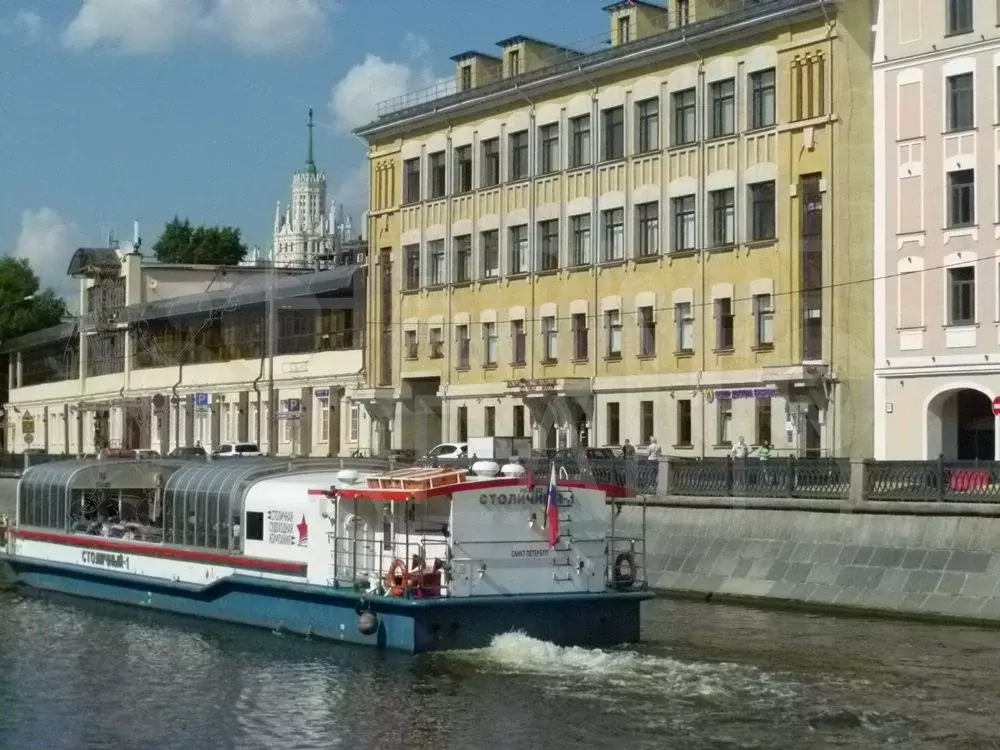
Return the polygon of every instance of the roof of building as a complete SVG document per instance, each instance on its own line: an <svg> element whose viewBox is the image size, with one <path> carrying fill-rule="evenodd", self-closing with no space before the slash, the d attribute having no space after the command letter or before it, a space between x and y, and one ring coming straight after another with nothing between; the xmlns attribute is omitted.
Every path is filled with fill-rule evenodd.
<svg viewBox="0 0 1000 750"><path fill-rule="evenodd" d="M484 58L499 62L502 58L475 50L468 50L467 51L454 55L450 59L455 62L460 62L467 59L476 58Z"/></svg>
<svg viewBox="0 0 1000 750"><path fill-rule="evenodd" d="M497 42L497 46L504 48L510 46L521 43L537 44L557 50L573 54L578 56L584 54L578 51L525 35L516 35Z"/></svg>
<svg viewBox="0 0 1000 750"><path fill-rule="evenodd" d="M265 303L272 292L272 282L269 275L262 275L232 287L127 307L118 316L118 323L125 323L190 315L237 308ZM353 296L355 292L355 279L361 268L356 265L334 267L330 270L287 277L276 277L273 281L273 296L276 300L323 296Z"/></svg>
<svg viewBox="0 0 1000 750"><path fill-rule="evenodd" d="M605 6L601 9L607 12L637 5L665 12L669 9L661 4L654 3L647 0L621 0Z"/></svg>
<svg viewBox="0 0 1000 750"><path fill-rule="evenodd" d="M83 275L89 272L116 269L121 266L121 261L117 251L111 248L85 248L81 247L76 250L71 258L67 272L67 276L76 276Z"/></svg>
<svg viewBox="0 0 1000 750"><path fill-rule="evenodd" d="M13 338L3 342L2 351L6 352L22 350L46 345L51 343L64 342L72 338L77 326L76 321L71 321Z"/></svg>
<svg viewBox="0 0 1000 750"><path fill-rule="evenodd" d="M752 34L805 17L830 17L836 14L838 0L760 0L755 3L725 14L636 40L627 45L614 46L587 54L576 55L532 71L442 96L414 92L398 98L400 108L381 111L377 119L355 130L355 134L367 138L377 135L391 136L411 127L425 126L428 120L452 118L456 115L492 110L506 101L523 100L524 95L535 92L539 95L553 94L607 69L625 71L648 65L652 54L665 59L673 55L691 56L694 44L717 44Z"/></svg>
<svg viewBox="0 0 1000 750"><path fill-rule="evenodd" d="M125 323L234 310L242 307L266 303L271 291L269 276L263 275L227 288L122 308L116 323ZM274 299L281 300L320 297L354 297L357 292L355 286L357 275L363 268L357 265L344 265L328 270L275 278L273 286ZM2 352L19 351L71 339L77 330L77 320L31 333L3 342Z"/></svg>

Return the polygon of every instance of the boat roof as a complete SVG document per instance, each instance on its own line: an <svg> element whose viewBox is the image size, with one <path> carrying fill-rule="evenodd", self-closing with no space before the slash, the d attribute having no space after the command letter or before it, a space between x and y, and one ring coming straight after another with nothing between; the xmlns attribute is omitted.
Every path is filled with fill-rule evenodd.
<svg viewBox="0 0 1000 750"><path fill-rule="evenodd" d="M521 477L499 477L468 475L465 471L451 468L429 468L415 467L383 473L370 473L364 479L367 486L344 486L327 489L312 489L309 493L348 500L379 502L424 502L438 500L452 500L455 493L469 491L492 491L517 489L532 490L549 485L547 481L528 473ZM602 491L609 497L625 497L627 493L624 487L581 481L559 480L556 486L567 489L592 489Z"/></svg>

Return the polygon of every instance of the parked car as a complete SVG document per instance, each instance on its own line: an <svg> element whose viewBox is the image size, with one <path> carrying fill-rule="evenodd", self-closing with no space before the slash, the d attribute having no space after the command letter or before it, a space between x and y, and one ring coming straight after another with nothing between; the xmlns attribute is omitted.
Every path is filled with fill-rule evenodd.
<svg viewBox="0 0 1000 750"><path fill-rule="evenodd" d="M136 458L140 459L144 459L157 458L161 456L158 450L152 449L144 449L135 449L134 452Z"/></svg>
<svg viewBox="0 0 1000 750"><path fill-rule="evenodd" d="M564 471L570 478L581 478L607 482L622 481L624 477L624 460L612 448L584 447L560 449L554 453L551 460L560 472Z"/></svg>
<svg viewBox="0 0 1000 750"><path fill-rule="evenodd" d="M183 458L204 457L208 454L202 446L198 445L199 446L178 446L171 451L169 455L171 457Z"/></svg>
<svg viewBox="0 0 1000 750"><path fill-rule="evenodd" d="M461 443L445 443L437 445L428 452L425 458L434 461L444 462L465 459L468 457L468 444L463 442Z"/></svg>
<svg viewBox="0 0 1000 750"><path fill-rule="evenodd" d="M136 451L132 449L122 448L105 448L99 453L98 458L102 460L111 459L135 459L137 456Z"/></svg>
<svg viewBox="0 0 1000 750"><path fill-rule="evenodd" d="M225 443L218 446L213 450L211 455L216 458L229 457L258 457L263 455L257 444L247 443Z"/></svg>

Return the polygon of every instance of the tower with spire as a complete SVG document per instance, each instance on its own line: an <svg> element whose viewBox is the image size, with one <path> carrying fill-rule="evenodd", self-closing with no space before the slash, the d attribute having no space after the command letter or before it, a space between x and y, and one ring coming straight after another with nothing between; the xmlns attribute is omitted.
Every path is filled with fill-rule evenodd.
<svg viewBox="0 0 1000 750"><path fill-rule="evenodd" d="M326 175L318 171L314 159L314 143L313 134L314 126L313 111L311 107L308 112L307 131L308 137L305 167L293 174L291 203L283 210L280 201L275 213L273 258L276 265L289 266L311 266L318 257L326 252L325 243L330 231L330 218L326 213L327 190Z"/></svg>

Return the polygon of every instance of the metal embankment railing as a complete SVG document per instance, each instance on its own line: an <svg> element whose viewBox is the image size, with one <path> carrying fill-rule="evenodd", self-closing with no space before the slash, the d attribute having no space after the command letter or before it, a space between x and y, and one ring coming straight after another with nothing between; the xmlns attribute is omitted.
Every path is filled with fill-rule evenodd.
<svg viewBox="0 0 1000 750"><path fill-rule="evenodd" d="M864 461L864 496L866 500L881 501L916 502L1000 503L1000 461L948 461L940 458L935 461Z"/></svg>
<svg viewBox="0 0 1000 750"><path fill-rule="evenodd" d="M738 459L728 457L695 459L668 458L667 494L679 496L844 499L848 498L851 481L851 465L849 459L833 458L807 458L785 457L763 460L754 456Z"/></svg>

